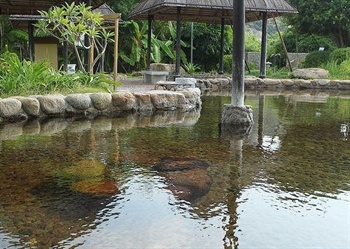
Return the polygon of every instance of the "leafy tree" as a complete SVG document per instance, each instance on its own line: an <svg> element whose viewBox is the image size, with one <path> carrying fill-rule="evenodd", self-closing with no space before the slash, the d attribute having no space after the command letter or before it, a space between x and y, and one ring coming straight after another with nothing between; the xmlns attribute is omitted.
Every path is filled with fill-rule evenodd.
<svg viewBox="0 0 350 249"><path fill-rule="evenodd" d="M301 34L317 34L329 36L330 35L334 36L337 40L338 46L342 47L350 45L350 38L349 34L350 28L350 1L346 0L290 0L291 4L298 8L299 14L291 17L288 20Z"/></svg>
<svg viewBox="0 0 350 249"><path fill-rule="evenodd" d="M255 34L254 34L252 30L247 30L245 34L245 50L251 52L255 52L260 51L261 47L261 42Z"/></svg>
<svg viewBox="0 0 350 249"><path fill-rule="evenodd" d="M91 6L86 6L84 3L77 5L73 2L71 5L67 3L61 7L54 6L48 11L39 11L41 15L44 19L38 22L36 26L38 29L56 38L62 42L65 41L73 47L78 61L78 66L81 71L91 73L94 66L105 53L107 47L108 41L111 41L111 37L114 35L113 32L108 32L102 25L103 21L102 14L91 12ZM84 50L96 51L97 55L88 70L85 70L82 59L82 57L79 52L79 46ZM88 43L86 44L84 39L88 39Z"/></svg>

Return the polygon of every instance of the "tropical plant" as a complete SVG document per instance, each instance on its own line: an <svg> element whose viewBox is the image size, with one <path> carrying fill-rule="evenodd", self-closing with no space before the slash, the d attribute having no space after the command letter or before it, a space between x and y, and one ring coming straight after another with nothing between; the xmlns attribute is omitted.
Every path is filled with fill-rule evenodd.
<svg viewBox="0 0 350 249"><path fill-rule="evenodd" d="M74 2L70 4L67 3L61 7L55 6L48 11L39 11L43 19L39 21L36 25L37 28L45 33L57 38L61 42L65 41L73 47L78 61L78 65L80 70L86 73L87 72L92 73L94 67L99 60L105 53L109 41L113 41L112 37L115 33L107 31L102 25L103 23L102 13L92 12L91 6L87 6L83 3L76 5ZM82 57L79 52L79 48L92 52L95 51L97 55L89 65L88 70L84 68ZM84 42L86 38L88 42Z"/></svg>
<svg viewBox="0 0 350 249"><path fill-rule="evenodd" d="M196 64L190 63L189 62L184 64L183 65L183 66L187 73L192 74L193 74L200 69L200 66Z"/></svg>
<svg viewBox="0 0 350 249"><path fill-rule="evenodd" d="M218 71L217 65L220 60L220 46L221 30L220 25L207 24L201 23L195 23L193 30L193 48L194 46L193 55L193 62L201 66L201 69L208 72L212 70ZM224 53L228 55L231 51L232 45L232 28L229 26L225 26L225 30L224 35L225 35L224 44ZM191 40L191 28L190 23L186 23L183 28L182 37L183 41L189 44ZM188 45L184 50L188 59L190 54L190 49Z"/></svg>
<svg viewBox="0 0 350 249"><path fill-rule="evenodd" d="M148 37L147 33L148 29L148 25L145 21L140 23L133 21L127 21L124 25L133 27L133 34L131 38L132 42L130 47L129 47L128 51L120 51L120 56L122 60L137 69L141 69L146 67L147 46L148 42L147 41ZM176 30L172 22L167 22L166 25L162 25L167 28L166 32L161 31L159 32L153 32L151 36L151 61L158 63L163 62L171 62L175 61L175 50ZM181 50L181 59L185 64L187 61L185 53ZM181 41L181 46L186 47L188 46L185 42Z"/></svg>
<svg viewBox="0 0 350 249"><path fill-rule="evenodd" d="M29 37L28 33L24 31L19 29L15 29L12 27L8 16L2 15L0 17L0 53L4 52L7 48L8 49L15 52L21 56L23 55L26 50L26 45L29 39Z"/></svg>
<svg viewBox="0 0 350 249"><path fill-rule="evenodd" d="M80 91L84 88L98 88L99 90L103 89L108 92L110 85L117 85L119 84L109 79L106 75L102 73L91 75L81 72L74 74L68 74L54 70L50 65L49 62L32 62L24 60L20 60L16 54L7 51L0 56L0 95L15 95L62 92L71 92Z"/></svg>

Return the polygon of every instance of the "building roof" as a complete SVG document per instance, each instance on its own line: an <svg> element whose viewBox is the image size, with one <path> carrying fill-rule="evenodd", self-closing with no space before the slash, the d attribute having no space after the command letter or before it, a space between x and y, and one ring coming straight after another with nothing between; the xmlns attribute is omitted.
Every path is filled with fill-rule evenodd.
<svg viewBox="0 0 350 249"><path fill-rule="evenodd" d="M225 20L226 24L231 24L233 19L233 0L190 0L192 1L184 0L146 0L137 5L136 7L129 16L129 18L143 20L147 19L149 15L153 16L155 20L160 20L169 21L176 20L177 12L177 8L181 7L181 21L212 23L220 23L223 17ZM296 14L297 10L284 0L245 0L246 16L246 22L250 22L262 19L261 14L262 12L266 12L269 18L276 16Z"/></svg>
<svg viewBox="0 0 350 249"><path fill-rule="evenodd" d="M10 14L19 15L36 15L38 14L37 10L47 10L51 7L56 5L57 6L64 4L65 2L69 3L76 2L80 2L77 0L0 0L0 14L3 15L12 15ZM105 2L104 0L92 0L91 2L92 6L96 8Z"/></svg>

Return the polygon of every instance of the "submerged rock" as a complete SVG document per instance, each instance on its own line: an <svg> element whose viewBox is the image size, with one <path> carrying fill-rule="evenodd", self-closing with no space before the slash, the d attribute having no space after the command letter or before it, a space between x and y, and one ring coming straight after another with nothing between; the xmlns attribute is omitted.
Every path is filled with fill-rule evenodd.
<svg viewBox="0 0 350 249"><path fill-rule="evenodd" d="M173 192L174 195L180 199L191 201L203 196L209 191L213 182L212 179L208 173L207 169L210 165L204 161L200 160L182 159L176 159L168 158L157 164L153 168L160 172L160 175L166 178L168 185L168 189Z"/></svg>
<svg viewBox="0 0 350 249"><path fill-rule="evenodd" d="M159 174L163 176L167 179L169 186L169 190L171 190L176 197L183 200L192 201L207 194L210 189L213 182L212 178L208 174L207 170L199 168L195 169L180 171L162 172L164 173Z"/></svg>
<svg viewBox="0 0 350 249"><path fill-rule="evenodd" d="M153 167L155 170L162 172L167 171L177 171L193 169L197 168L206 169L210 166L208 163L202 160L192 160L180 159L168 158L166 159L165 159L161 162L157 164Z"/></svg>
<svg viewBox="0 0 350 249"><path fill-rule="evenodd" d="M115 180L111 179L88 179L86 180L85 180L74 183L72 189L81 193L92 195L104 196L108 196L113 195L118 193L118 188Z"/></svg>

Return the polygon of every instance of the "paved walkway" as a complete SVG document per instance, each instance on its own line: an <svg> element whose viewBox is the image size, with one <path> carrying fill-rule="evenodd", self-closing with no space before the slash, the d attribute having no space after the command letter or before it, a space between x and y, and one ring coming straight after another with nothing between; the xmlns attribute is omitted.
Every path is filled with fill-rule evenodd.
<svg viewBox="0 0 350 249"><path fill-rule="evenodd" d="M147 84L143 83L143 79L141 78L128 78L124 79L121 79L120 82L124 84L123 85L119 87L117 87L117 91L122 91L139 92L146 92L152 90L154 90L154 84Z"/></svg>

